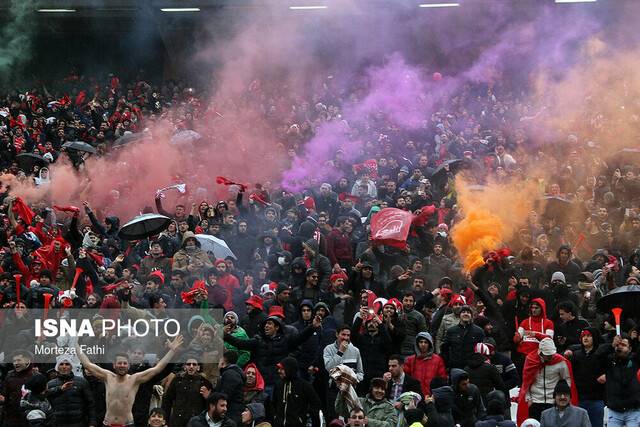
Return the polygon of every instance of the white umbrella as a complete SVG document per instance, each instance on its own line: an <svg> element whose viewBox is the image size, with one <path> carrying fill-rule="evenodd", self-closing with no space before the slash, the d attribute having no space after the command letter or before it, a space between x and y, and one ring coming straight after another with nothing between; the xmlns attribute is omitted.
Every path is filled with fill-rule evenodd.
<svg viewBox="0 0 640 427"><path fill-rule="evenodd" d="M178 132L174 134L170 141L172 144L176 144L191 143L199 140L203 137L200 134L192 130L184 130Z"/></svg>
<svg viewBox="0 0 640 427"><path fill-rule="evenodd" d="M213 253L217 259L226 259L227 257L231 257L234 259L238 259L235 255L230 249L225 241L221 239L215 237L211 235L203 234L198 234L194 237L200 242L202 251Z"/></svg>

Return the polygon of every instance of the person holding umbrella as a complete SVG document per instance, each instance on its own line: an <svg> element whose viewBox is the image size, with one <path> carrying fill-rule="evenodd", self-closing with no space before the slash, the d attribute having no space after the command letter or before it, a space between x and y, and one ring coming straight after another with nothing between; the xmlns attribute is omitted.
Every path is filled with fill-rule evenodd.
<svg viewBox="0 0 640 427"><path fill-rule="evenodd" d="M181 249L177 251L173 258L173 270L180 270L190 274L193 276L202 278L204 273L213 266L206 252L201 249L200 243L195 237L194 233L189 231L185 233L184 232Z"/></svg>

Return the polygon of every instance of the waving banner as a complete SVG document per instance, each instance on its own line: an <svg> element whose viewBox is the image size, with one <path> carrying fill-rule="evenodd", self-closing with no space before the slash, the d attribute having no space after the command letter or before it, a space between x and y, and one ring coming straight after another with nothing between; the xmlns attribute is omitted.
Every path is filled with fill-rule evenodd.
<svg viewBox="0 0 640 427"><path fill-rule="evenodd" d="M377 244L392 246L402 249L406 249L406 242L414 215L410 212L394 208L385 208L374 215L371 220L371 232L372 240Z"/></svg>

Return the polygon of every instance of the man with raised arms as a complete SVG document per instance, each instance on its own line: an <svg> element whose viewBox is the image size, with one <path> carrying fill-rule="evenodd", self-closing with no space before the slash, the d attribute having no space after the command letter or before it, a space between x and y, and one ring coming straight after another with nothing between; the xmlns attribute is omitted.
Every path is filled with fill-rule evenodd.
<svg viewBox="0 0 640 427"><path fill-rule="evenodd" d="M87 357L76 344L76 352L82 364L87 371L99 379L104 381L106 388L106 412L104 420L104 426L130 427L134 425L132 408L139 386L148 381L162 371L171 360L183 342L183 338L180 334L171 342L167 341L169 350L165 355L154 367L132 375L128 374L129 368L128 354L124 353L117 354L113 364L114 372L102 368L90 362Z"/></svg>

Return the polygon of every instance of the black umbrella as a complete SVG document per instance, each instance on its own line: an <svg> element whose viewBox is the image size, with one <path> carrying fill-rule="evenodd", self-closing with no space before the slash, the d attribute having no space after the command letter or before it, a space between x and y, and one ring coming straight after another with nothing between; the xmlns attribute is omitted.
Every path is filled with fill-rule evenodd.
<svg viewBox="0 0 640 427"><path fill-rule="evenodd" d="M448 160L439 165L434 172L431 178L431 181L437 181L445 179L447 175L447 167L449 172L456 174L460 170L467 167L467 162L463 159L451 159L453 160Z"/></svg>
<svg viewBox="0 0 640 427"><path fill-rule="evenodd" d="M572 202L562 197L556 196L544 196L541 200L544 206L544 212L543 216L550 218L555 218L560 219L564 218L567 214L571 213L571 208Z"/></svg>
<svg viewBox="0 0 640 427"><path fill-rule="evenodd" d="M635 162L640 161L640 149L634 148L624 148L614 154L614 158L619 159L630 164Z"/></svg>
<svg viewBox="0 0 640 427"><path fill-rule="evenodd" d="M26 172L31 172L36 164L42 165L46 164L46 160L42 156L32 153L23 153L16 156L16 160L20 168L21 169Z"/></svg>
<svg viewBox="0 0 640 427"><path fill-rule="evenodd" d="M171 219L162 215L150 213L137 216L126 224L120 229L118 234L121 239L126 240L140 240L158 234L167 228L171 221Z"/></svg>
<svg viewBox="0 0 640 427"><path fill-rule="evenodd" d="M68 150L72 150L89 153L92 154L96 154L96 150L94 147L87 143L82 141L71 141L63 144L62 147Z"/></svg>
<svg viewBox="0 0 640 427"><path fill-rule="evenodd" d="M596 306L599 311L606 313L610 313L612 308L618 307L622 308L624 317L638 317L640 314L640 285L625 285L611 290L609 293L598 300Z"/></svg>
<svg viewBox="0 0 640 427"><path fill-rule="evenodd" d="M148 135L143 132L141 133L132 133L126 134L119 138L115 140L113 144L112 143L112 148L119 148L129 144L137 142L142 140Z"/></svg>

